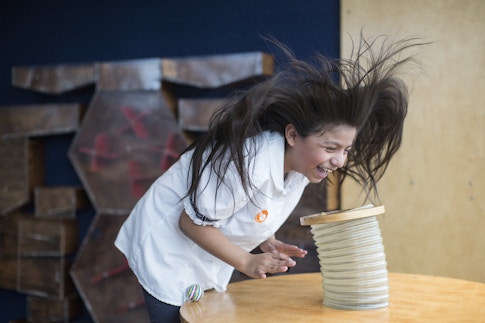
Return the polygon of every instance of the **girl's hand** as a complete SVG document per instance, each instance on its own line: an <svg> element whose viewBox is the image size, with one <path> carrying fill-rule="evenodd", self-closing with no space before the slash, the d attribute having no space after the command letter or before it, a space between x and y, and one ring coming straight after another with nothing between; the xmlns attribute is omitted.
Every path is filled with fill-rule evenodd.
<svg viewBox="0 0 485 323"><path fill-rule="evenodd" d="M298 246L287 244L281 241L271 237L259 246L263 253L259 254L250 254L248 260L244 263L246 264L241 271L250 277L255 278L265 278L267 273L277 273L286 272L289 267L293 267L297 264L291 257L303 258L307 253L307 251L300 248Z"/></svg>
<svg viewBox="0 0 485 323"><path fill-rule="evenodd" d="M277 239L273 236L265 241L259 246L262 251L266 253L272 253L277 252L282 253L290 257L304 258L308 252L302 249L295 245L287 244Z"/></svg>
<svg viewBox="0 0 485 323"><path fill-rule="evenodd" d="M276 251L271 253L266 253L252 254L248 253L248 258L243 267L238 269L240 271L252 278L266 278L266 273L277 273L286 272L289 267L294 267L296 264L296 262L288 256L282 253Z"/></svg>
<svg viewBox="0 0 485 323"><path fill-rule="evenodd" d="M216 257L229 264L241 272L253 278L265 278L267 273L273 273L286 272L288 268L296 265L296 263L290 256L304 257L307 252L295 246L286 244L271 237L261 245L264 253L260 254L254 254L250 253L229 241L217 228L210 226L204 226L196 225L185 212L182 212L179 221L179 226L182 232L201 247Z"/></svg>

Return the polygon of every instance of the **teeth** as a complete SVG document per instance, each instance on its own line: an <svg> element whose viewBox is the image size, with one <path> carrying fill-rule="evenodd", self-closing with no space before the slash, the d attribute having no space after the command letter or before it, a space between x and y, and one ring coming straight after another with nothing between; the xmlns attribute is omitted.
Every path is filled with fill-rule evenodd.
<svg viewBox="0 0 485 323"><path fill-rule="evenodd" d="M321 170L329 174L329 172L330 174L333 170L321 167L319 167Z"/></svg>

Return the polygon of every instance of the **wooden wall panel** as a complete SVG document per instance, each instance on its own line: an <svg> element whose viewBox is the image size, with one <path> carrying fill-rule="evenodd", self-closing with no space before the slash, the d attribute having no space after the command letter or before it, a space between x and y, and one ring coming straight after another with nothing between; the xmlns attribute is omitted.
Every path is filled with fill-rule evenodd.
<svg viewBox="0 0 485 323"><path fill-rule="evenodd" d="M341 0L341 47L343 57L350 51L349 34L356 40L362 28L367 35L386 34L396 34L402 36L416 35L435 42L426 48L419 56L426 73L410 78L411 94L409 115L406 122L403 146L379 185L381 201L386 207L386 215L380 221L390 271L430 274L448 276L485 282L485 146L485 33L485 2L481 0L410 0L406 1L388 0ZM363 203L363 197L356 185L350 182L344 184L342 190L342 208L354 207Z"/></svg>

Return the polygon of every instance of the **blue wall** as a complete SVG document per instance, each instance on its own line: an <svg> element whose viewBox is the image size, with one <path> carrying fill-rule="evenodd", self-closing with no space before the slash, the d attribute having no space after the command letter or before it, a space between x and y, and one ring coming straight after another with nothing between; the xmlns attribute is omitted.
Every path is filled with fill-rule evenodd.
<svg viewBox="0 0 485 323"><path fill-rule="evenodd" d="M56 96L42 94L11 87L11 68L15 66L104 61L141 58L198 55L270 50L260 36L271 35L290 46L299 58L307 58L317 51L337 58L339 54L339 0L263 0L226 1L216 0L192 1L136 0L92 0L76 1L54 0L49 1L18 0L2 2L0 7L0 106L7 105L61 102L88 102L92 89ZM46 173L45 185L75 185L81 184L67 157L66 153L73 135L62 135L44 137ZM0 289L0 323L25 317L26 304L24 295ZM81 240L95 212L91 209L80 213ZM90 317L86 314L77 321L90 322Z"/></svg>

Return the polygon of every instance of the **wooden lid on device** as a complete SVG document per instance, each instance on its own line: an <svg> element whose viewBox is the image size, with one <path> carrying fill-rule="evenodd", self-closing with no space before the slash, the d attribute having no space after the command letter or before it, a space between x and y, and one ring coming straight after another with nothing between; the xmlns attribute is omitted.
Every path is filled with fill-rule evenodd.
<svg viewBox="0 0 485 323"><path fill-rule="evenodd" d="M371 204L362 207L344 210L339 210L327 212L322 212L318 214L304 216L300 218L300 223L302 226L306 226L325 223L345 221L373 216L385 213L385 209L383 205L375 206Z"/></svg>

